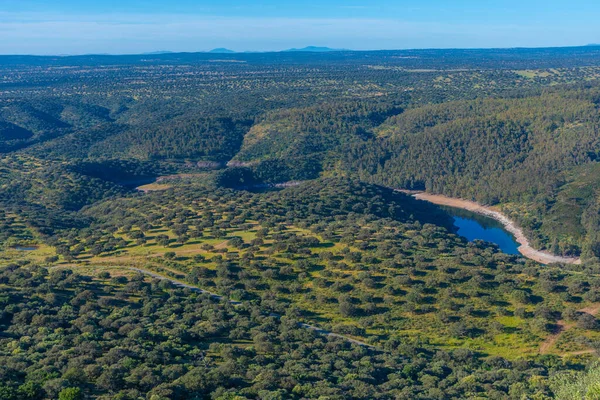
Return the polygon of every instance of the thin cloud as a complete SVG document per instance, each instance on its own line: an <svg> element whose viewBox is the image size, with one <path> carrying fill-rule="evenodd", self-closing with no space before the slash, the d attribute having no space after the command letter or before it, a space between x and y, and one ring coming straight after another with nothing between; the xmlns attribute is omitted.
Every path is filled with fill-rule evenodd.
<svg viewBox="0 0 600 400"><path fill-rule="evenodd" d="M164 15L148 14L67 15L34 13L0 13L0 29L3 39L0 43L0 53L43 53L48 54L80 52L135 52L166 48L179 51L195 51L224 46L235 46L239 49L270 50L301 45L320 44L338 47L360 49L422 47L484 47L549 45L547 37L563 37L563 41L554 44L578 44L568 42L576 36L592 35L583 28L566 36L557 28L553 33L545 27L530 24L523 26L512 24L457 24L434 22L416 22L379 18L303 18L202 16L171 14Z"/></svg>

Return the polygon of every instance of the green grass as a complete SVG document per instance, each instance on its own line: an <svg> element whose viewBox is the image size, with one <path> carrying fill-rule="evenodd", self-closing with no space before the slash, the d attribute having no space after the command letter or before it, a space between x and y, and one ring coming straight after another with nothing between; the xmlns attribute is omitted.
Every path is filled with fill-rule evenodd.
<svg viewBox="0 0 600 400"><path fill-rule="evenodd" d="M490 355L496 355L511 359L536 355L540 340L533 340L528 336L522 336L520 332L526 328L520 318L508 316L494 318L507 328L515 328L511 333L503 333L490 337L471 339L456 339L446 333L444 325L439 323L434 316L429 314L421 315L403 312L398 307L404 301L399 297L391 303L393 313L398 320L392 329L385 323L375 320L373 325L366 327L367 336L358 338L366 340L369 335L384 339L390 336L404 337L410 340L426 340L432 344L446 348L460 348L464 347ZM148 234L149 242L144 245L136 245L131 240L128 248L120 249L119 254L95 257L86 260L92 264L98 263L142 266L155 265L166 271L174 273L189 271L191 267L199 265L210 270L215 270L216 265L211 262L195 263L192 256L200 254L209 259L219 254L218 249L208 250L201 250L201 244L209 244L224 249L231 253L240 254L239 250L229 246L227 240L232 237L240 237L247 243L256 237L258 226L249 230L227 229L227 238L216 239L208 236L198 239L193 239L182 245L158 246L152 238L154 234L162 233L174 237L173 233L163 228L154 229ZM314 301L302 293L278 293L280 299L287 301L303 310L308 317L306 321L327 327L340 324L362 326L360 319L340 316L338 302L328 302ZM347 262L349 268L337 269L326 268L322 271L311 271L307 280L302 281L301 287L310 292L335 299L339 295L328 288L315 287L314 279L323 277L323 271L344 276L358 276L361 272L360 263ZM335 241L322 241L321 246L308 248L315 254L330 251L339 258L340 251L347 246ZM269 257L282 265L294 266L294 262L277 253ZM315 236L310 230L289 226L286 232L292 232L302 236ZM256 256L264 258L273 241L267 239ZM176 252L176 262L166 264L163 257L166 252ZM377 289L369 290L378 302L384 301ZM406 231L407 237L416 237L419 233L415 231ZM262 294L261 289L248 291L258 297ZM375 278L389 279L387 274L374 274ZM406 292L411 291L411 285L401 287ZM482 304L475 302L476 308L483 308ZM350 251L358 251L357 247L351 246ZM214 292L215 287L203 287ZM84 267L90 270L96 272L92 267ZM266 281L273 285L275 281ZM82 257L90 256L83 253Z"/></svg>
<svg viewBox="0 0 600 400"><path fill-rule="evenodd" d="M130 217L119 215L105 224L115 228L103 232L96 242L107 243L116 237L127 242L115 251L92 257L88 249L67 265L88 268L101 265L106 267L133 266L150 270L225 296L262 305L266 310L281 314L297 308L299 319L329 329L339 325L357 327L364 330L359 339L381 344L391 338L410 343L424 342L444 349L467 348L485 355L499 355L511 359L536 356L544 339L550 334L534 325L537 304L520 304L511 296L514 289L530 292L552 308L558 305L577 309L584 306L582 300L564 301L559 293L546 292L539 287L535 268L527 269L510 256L494 253L490 248L471 246L439 226L395 221L371 216L339 215L333 218L315 218L310 223L302 218L282 217L270 202L264 208L256 202L271 198L263 194L232 193L230 197L219 197L210 192L200 201L188 201L175 190L123 199L119 207L132 213ZM192 232L199 226L220 227L223 235L215 238L210 227L203 229L203 237L176 244L174 232L184 221ZM164 216L152 219L152 227L145 227L147 244L136 244L134 232L145 226L151 214ZM159 233L172 239L168 246L156 244L156 237ZM528 315L520 319L514 315L516 308L524 308ZM231 238L241 238L244 243L240 248L232 246ZM263 244L250 246L260 230ZM342 307L347 298L355 308ZM98 215L105 217L107 211L101 208ZM499 286L505 281L509 282L506 288ZM108 212L116 207L110 202Z"/></svg>

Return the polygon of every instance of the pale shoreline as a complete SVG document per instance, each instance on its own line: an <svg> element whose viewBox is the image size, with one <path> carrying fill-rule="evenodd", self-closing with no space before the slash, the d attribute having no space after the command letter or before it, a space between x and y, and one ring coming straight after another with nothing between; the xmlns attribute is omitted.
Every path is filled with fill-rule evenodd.
<svg viewBox="0 0 600 400"><path fill-rule="evenodd" d="M543 264L558 263L577 264L581 264L581 258L557 256L545 251L537 250L532 247L523 232L516 223L500 212L476 202L423 192L418 192L403 190L398 190L406 194L409 194L419 200L427 201L439 205L448 206L463 209L483 215L494 219L500 222L504 227L508 231L514 236L516 241L520 244L518 250L523 256Z"/></svg>

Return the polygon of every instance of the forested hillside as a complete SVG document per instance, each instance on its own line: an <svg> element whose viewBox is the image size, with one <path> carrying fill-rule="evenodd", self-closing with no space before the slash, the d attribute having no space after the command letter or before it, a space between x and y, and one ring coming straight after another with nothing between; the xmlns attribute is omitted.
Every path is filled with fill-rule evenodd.
<svg viewBox="0 0 600 400"><path fill-rule="evenodd" d="M597 47L561 49L443 50L317 54L173 54L140 56L0 57L0 398L5 399L366 399L547 399L589 386L598 370L582 371L598 359L600 333L600 179L600 61ZM582 258L582 264L546 265L502 252L491 243L462 238L448 212L394 189L424 190L492 205L519 223L535 248Z"/></svg>
<svg viewBox="0 0 600 400"><path fill-rule="evenodd" d="M238 152L245 134L249 129L252 121L236 121L229 118L215 118L181 117L160 123L140 126L123 134L113 136L102 142L91 147L90 156L100 157L105 156L151 160L162 159L176 159L187 158L197 160L220 161L228 161Z"/></svg>
<svg viewBox="0 0 600 400"><path fill-rule="evenodd" d="M348 144L369 139L373 128L384 122L389 117L401 113L402 109L387 102L367 102L355 103L334 102L326 104L322 104L305 109L295 109L280 111L267 116L255 125L245 137L242 149L233 160L246 161L251 161L269 158L279 158L284 159L310 156L327 162L331 153Z"/></svg>
<svg viewBox="0 0 600 400"><path fill-rule="evenodd" d="M49 271L41 267L9 265L0 269L1 306L0 396L7 400L30 398L64 399L101 398L137 399L141 397L174 400L211 398L220 399L244 398L281 399L319 398L342 399L444 399L483 395L505 398L508 392L515 398L525 395L551 393L548 385L538 379L554 369L542 363L510 362L496 358L480 360L469 350L429 353L417 346L401 345L402 356L388 351L371 350L337 339L330 339L298 326L295 317L273 318L256 306L246 305L235 307L189 291L175 288L166 281L146 281L142 275L115 275L105 272L92 279L64 269Z"/></svg>
<svg viewBox="0 0 600 400"><path fill-rule="evenodd" d="M455 197L473 199L486 204L514 203L526 207L513 215L530 231L538 246L552 246L564 254L579 253L581 245L588 250L597 246L590 234L598 228L582 223L583 209L570 215L569 223L583 228L565 229L550 224L548 215L562 212L556 203L564 184L571 180L578 180L575 166L596 163L600 149L599 133L600 121L598 106L600 95L596 87L576 90L560 91L553 90L540 95L514 99L497 99L447 103L414 109L390 119L378 127L375 133L379 139L373 142L354 145L345 155L343 170L357 171L361 178L396 187L422 189ZM599 256L592 251L588 256ZM581 199L591 205L593 201Z"/></svg>
<svg viewBox="0 0 600 400"><path fill-rule="evenodd" d="M482 243L471 245L432 222L441 223L443 216L435 206L423 207L414 199L387 189L348 180L323 180L273 193L252 194L188 184L179 188L100 203L84 211L95 223L56 244L61 255L93 280L57 268L49 273L42 268L7 266L1 278L6 292L4 326L6 349L20 348L19 364L13 367L16 355L7 352L1 356L6 364L2 389L10 400L26 390L51 398L64 391L96 392L133 398L145 394L180 399L212 393L225 397L227 392L246 397L317 398L325 393L333 398L430 398L461 398L492 393L499 398L518 398L526 394L551 395L553 381L546 376L571 367L555 355L536 361L518 361L524 355L532 356L560 319L573 320L576 343L565 337L556 344L558 353L577 353L595 346L597 323L593 315L578 309L598 301L597 285L574 273L553 269L543 272ZM205 288L240 302L236 307L185 291L174 291L167 282L147 281L143 277L101 265L139 266L140 260L146 270ZM343 338L329 339L297 326L297 322L317 323L322 328L371 343L374 348L352 346ZM61 332L53 341L72 356L46 350L47 335L36 333L41 328ZM28 342L15 340L21 335L29 336ZM39 370L40 359L50 366ZM44 310L34 317L32 309Z"/></svg>
<svg viewBox="0 0 600 400"><path fill-rule="evenodd" d="M272 313L288 314L291 308L298 319L381 346L390 340L454 348L467 347L486 354L514 358L524 354L536 354L540 345L554 330L561 318L588 318L585 313L576 311L599 300L595 278L581 280L580 273L596 277L599 268L592 266L570 272L552 269L542 272L517 257L504 254L484 243L468 243L452 233L452 222L441 210L389 189L345 179L324 179L270 193L241 193L235 190L210 188L192 181L172 189L101 202L83 211L94 222L76 236L66 236L56 243L59 254L72 262L94 265L143 265L146 269L187 282L243 302L257 302ZM584 351L596 341L595 322L586 329L583 324L578 343L558 342L557 349L562 352Z"/></svg>
<svg viewBox="0 0 600 400"><path fill-rule="evenodd" d="M600 149L598 104L600 96L597 86L547 89L542 92L500 98L449 102L408 108L404 111L392 103L372 102L358 106L351 103L331 103L322 106L273 112L256 123L245 137L241 150L233 160L256 162L272 159L284 161L295 160L295 170L307 165L299 161L308 158L319 163L322 170L355 175L364 180L392 187L423 190L474 200L491 205L500 204L525 227L536 246L566 255L577 255L583 252L586 257L597 257L596 227L589 217L595 212L595 200L588 196L577 201L578 210L568 210L561 198L567 182L577 186L579 166L596 163Z"/></svg>

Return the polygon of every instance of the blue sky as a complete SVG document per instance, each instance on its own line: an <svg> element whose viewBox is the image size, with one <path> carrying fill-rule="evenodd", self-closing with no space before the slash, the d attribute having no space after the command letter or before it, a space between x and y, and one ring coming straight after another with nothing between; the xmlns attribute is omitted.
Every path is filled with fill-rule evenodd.
<svg viewBox="0 0 600 400"><path fill-rule="evenodd" d="M169 0L0 0L0 54L39 54L136 53L161 50L182 51L201 51L219 47L226 47L241 51L249 50L266 51L313 45L364 50L374 49L568 46L600 42L600 1L596 0L500 0L373 0L369 1L313 0L294 1L280 0Z"/></svg>

